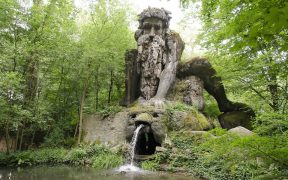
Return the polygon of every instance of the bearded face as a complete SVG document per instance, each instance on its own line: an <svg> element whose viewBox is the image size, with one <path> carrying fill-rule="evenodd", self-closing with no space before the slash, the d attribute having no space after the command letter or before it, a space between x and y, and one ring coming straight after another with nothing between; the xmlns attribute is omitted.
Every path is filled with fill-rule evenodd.
<svg viewBox="0 0 288 180"><path fill-rule="evenodd" d="M144 99L148 100L155 96L159 83L159 78L164 66L166 59L164 51L165 51L165 45L164 32L162 26L162 21L156 18L147 18L143 23L143 35L140 35L137 41L138 47L138 54L137 61L140 65L140 72L141 78L140 87L141 95Z"/></svg>

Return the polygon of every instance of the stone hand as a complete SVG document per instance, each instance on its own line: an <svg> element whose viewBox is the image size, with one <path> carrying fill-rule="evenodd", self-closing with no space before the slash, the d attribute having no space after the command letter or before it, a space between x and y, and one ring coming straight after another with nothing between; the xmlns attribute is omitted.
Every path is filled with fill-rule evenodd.
<svg viewBox="0 0 288 180"><path fill-rule="evenodd" d="M165 99L154 97L155 98L151 98L149 101L149 104L157 108L159 108L163 109L165 104Z"/></svg>

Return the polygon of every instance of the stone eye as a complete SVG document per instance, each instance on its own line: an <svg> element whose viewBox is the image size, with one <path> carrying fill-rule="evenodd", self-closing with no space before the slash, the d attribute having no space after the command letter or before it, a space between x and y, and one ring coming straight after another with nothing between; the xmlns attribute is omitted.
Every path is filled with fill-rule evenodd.
<svg viewBox="0 0 288 180"><path fill-rule="evenodd" d="M159 114L158 114L154 112L152 115L154 116L152 117L159 117Z"/></svg>
<svg viewBox="0 0 288 180"><path fill-rule="evenodd" d="M135 118L136 116L136 114L132 114L131 113L130 118Z"/></svg>
<svg viewBox="0 0 288 180"><path fill-rule="evenodd" d="M155 30L159 30L160 28L160 26L158 25L156 25L154 26Z"/></svg>
<svg viewBox="0 0 288 180"><path fill-rule="evenodd" d="M144 24L144 25L143 29L147 29L145 30L151 29L151 25L149 24Z"/></svg>

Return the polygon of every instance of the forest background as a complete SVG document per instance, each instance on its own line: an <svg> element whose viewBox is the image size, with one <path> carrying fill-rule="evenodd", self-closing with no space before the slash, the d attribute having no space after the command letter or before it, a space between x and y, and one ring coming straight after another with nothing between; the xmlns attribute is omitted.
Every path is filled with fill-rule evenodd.
<svg viewBox="0 0 288 180"><path fill-rule="evenodd" d="M4 138L8 146L10 138L15 138L17 150L38 147L69 147L80 143L83 115L98 112L105 116L121 110L118 104L123 96L125 78L124 69L124 54L126 49L136 48L130 23L136 20L135 13L128 6L116 0L110 1L99 0L90 7L90 11L85 13L74 6L73 2L66 0L51 0L47 1L35 0L28 6L25 1L9 0L0 0L0 129L0 137ZM200 5L197 17L201 20L203 27L202 33L197 38L197 43L206 49L204 56L207 57L222 78L230 99L239 102L244 102L254 109L257 115L253 122L255 132L261 136L275 139L281 143L277 152L266 152L280 154L287 150L287 140L288 118L287 110L288 90L288 65L287 61L288 39L288 3L283 0L269 0L239 1L217 0L213 1L203 0L196 2ZM206 93L206 107L204 111L206 115L215 118L220 114L214 99ZM186 13L185 19L195 15L193 5L196 1L182 0L181 4ZM79 20L79 16L88 17L84 22ZM186 54L184 58L190 57Z"/></svg>

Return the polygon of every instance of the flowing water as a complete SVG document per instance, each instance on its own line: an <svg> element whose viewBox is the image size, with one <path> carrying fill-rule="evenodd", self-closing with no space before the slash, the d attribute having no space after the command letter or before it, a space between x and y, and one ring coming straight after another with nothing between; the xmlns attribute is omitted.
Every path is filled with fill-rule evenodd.
<svg viewBox="0 0 288 180"><path fill-rule="evenodd" d="M134 165L135 151L138 138L138 137L140 130L145 126L142 124L140 124L136 129L134 132L131 143L131 149L130 151L131 163L129 164Z"/></svg>
<svg viewBox="0 0 288 180"><path fill-rule="evenodd" d="M129 153L130 155L130 164L126 164L122 166L117 169L118 172L132 172L145 173L146 171L141 169L135 165L134 159L135 157L135 151L138 138L138 137L140 130L145 126L142 124L140 124L136 129L133 134L132 140L131 140L130 144L130 148L131 148Z"/></svg>

